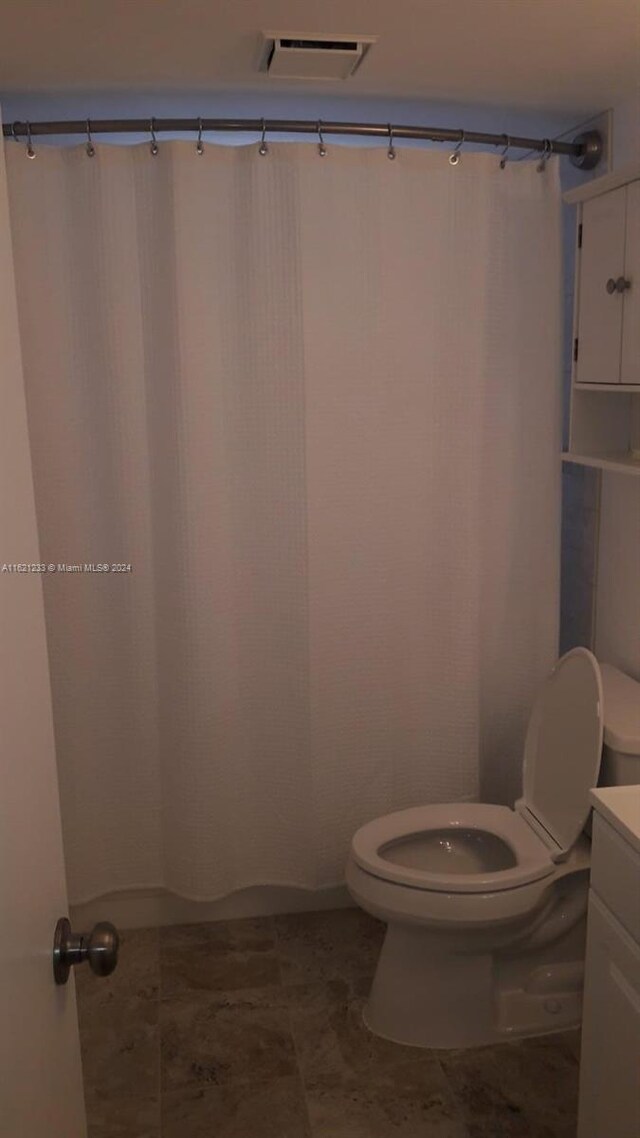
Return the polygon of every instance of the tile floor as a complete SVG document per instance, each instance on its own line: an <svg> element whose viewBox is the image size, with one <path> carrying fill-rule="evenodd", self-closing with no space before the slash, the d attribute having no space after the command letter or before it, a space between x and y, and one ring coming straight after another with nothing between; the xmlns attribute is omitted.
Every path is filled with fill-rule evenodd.
<svg viewBox="0 0 640 1138"><path fill-rule="evenodd" d="M385 928L357 909L344 910L136 931L124 935L119 968L109 980L96 981L86 969L78 970L78 997L90 1138L575 1138L578 1070L574 1035L564 1035L459 1052L428 1052L391 1044L370 1035L360 1016Z"/></svg>

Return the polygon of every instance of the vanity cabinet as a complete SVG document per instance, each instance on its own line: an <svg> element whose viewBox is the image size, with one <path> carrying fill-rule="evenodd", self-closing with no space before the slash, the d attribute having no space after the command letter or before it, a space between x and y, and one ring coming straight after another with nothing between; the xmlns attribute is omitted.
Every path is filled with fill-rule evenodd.
<svg viewBox="0 0 640 1138"><path fill-rule="evenodd" d="M592 871L589 901L581 1060L578 1138L637 1138L640 1133L640 787L618 787L593 792L596 809L593 828ZM618 828L615 805L622 801L627 823ZM600 813L604 798L607 816ZM630 798L624 795L619 791L630 791Z"/></svg>
<svg viewBox="0 0 640 1138"><path fill-rule="evenodd" d="M608 469L615 469L640 474L640 168L597 179L565 194L565 201L577 205L577 247L570 427L570 445L565 460Z"/></svg>

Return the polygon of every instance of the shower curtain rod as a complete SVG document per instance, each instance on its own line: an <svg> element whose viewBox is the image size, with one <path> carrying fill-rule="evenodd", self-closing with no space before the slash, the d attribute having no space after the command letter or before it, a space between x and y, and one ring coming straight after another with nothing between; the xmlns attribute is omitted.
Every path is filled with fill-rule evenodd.
<svg viewBox="0 0 640 1138"><path fill-rule="evenodd" d="M302 134L345 135L378 138L419 140L437 142L470 143L568 156L576 167L587 170L597 167L604 153L604 142L601 133L593 129L582 133L569 142L492 133L422 126L336 121L274 119L170 118L63 120L33 122L19 121L3 125L4 137L26 140L40 136L118 134L191 133L197 135L212 132L271 134Z"/></svg>

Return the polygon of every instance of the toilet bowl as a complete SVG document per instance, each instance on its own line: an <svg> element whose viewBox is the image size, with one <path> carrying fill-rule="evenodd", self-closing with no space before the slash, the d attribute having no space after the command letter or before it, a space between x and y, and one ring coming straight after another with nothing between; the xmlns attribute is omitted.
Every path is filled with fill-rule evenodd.
<svg viewBox="0 0 640 1138"><path fill-rule="evenodd" d="M353 900L388 926L365 1016L371 1031L397 1042L432 1048L464 1047L574 1027L580 1022L585 928L591 844L583 831L589 814L588 790L598 782L609 688L617 717L625 720L627 756L640 753L640 735L630 738L627 700L640 700L640 686L609 667L604 676L593 654L578 647L559 660L538 696L529 722L523 762L523 795L514 808L469 802L420 806L392 813L365 824L353 838L345 876ZM616 741L615 722L608 727Z"/></svg>

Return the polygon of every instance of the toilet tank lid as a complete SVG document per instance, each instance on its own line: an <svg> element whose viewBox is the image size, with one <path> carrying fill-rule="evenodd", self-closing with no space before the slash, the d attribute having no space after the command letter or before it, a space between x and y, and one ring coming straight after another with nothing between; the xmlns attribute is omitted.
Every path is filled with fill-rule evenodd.
<svg viewBox="0 0 640 1138"><path fill-rule="evenodd" d="M640 683L611 665L603 662L600 667L603 690L604 716L604 742L609 748L624 754L640 756Z"/></svg>

